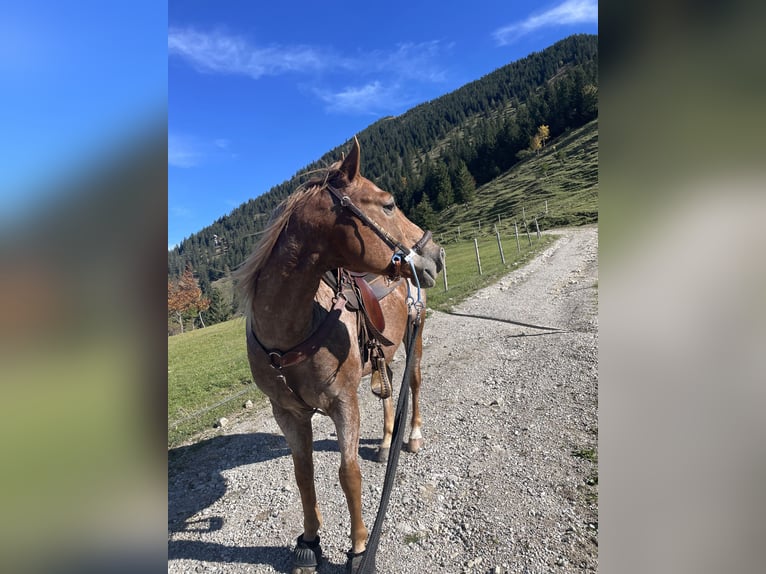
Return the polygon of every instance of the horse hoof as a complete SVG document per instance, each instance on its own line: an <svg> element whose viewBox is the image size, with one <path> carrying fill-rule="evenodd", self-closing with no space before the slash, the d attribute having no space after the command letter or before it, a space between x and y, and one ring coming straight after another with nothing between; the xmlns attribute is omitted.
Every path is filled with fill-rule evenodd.
<svg viewBox="0 0 766 574"><path fill-rule="evenodd" d="M422 447L423 439L410 439L408 444L408 448L409 452L413 453L417 453L420 449Z"/></svg>
<svg viewBox="0 0 766 574"><path fill-rule="evenodd" d="M386 463L388 460L390 448L385 448L379 447L376 454L376 461L380 463Z"/></svg>
<svg viewBox="0 0 766 574"><path fill-rule="evenodd" d="M312 542L307 542L303 540L303 535L299 536L293 557L293 565L291 574L314 574L322 555L319 536Z"/></svg>
<svg viewBox="0 0 766 574"><path fill-rule="evenodd" d="M352 550L347 553L348 558L346 564L346 568L345 570L346 574L356 574L359 570L365 555L366 550L359 553L354 553ZM375 559L373 555L371 558L372 562L368 571L375 572Z"/></svg>

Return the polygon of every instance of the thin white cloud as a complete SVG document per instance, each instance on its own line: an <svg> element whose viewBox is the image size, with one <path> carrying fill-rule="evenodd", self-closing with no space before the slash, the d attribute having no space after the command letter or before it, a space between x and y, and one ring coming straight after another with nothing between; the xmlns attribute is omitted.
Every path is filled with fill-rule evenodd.
<svg viewBox="0 0 766 574"><path fill-rule="evenodd" d="M184 168L191 168L196 167L212 159L217 160L224 158L237 158L239 154L230 152L231 141L226 138L218 138L210 140L191 135L168 134L168 164L173 167Z"/></svg>
<svg viewBox="0 0 766 574"><path fill-rule="evenodd" d="M169 134L168 139L168 164L175 167L184 168L189 168L197 166L202 158L202 154L199 150L196 145L190 138Z"/></svg>
<svg viewBox="0 0 766 574"><path fill-rule="evenodd" d="M340 55L334 48L302 45L261 47L244 38L219 31L207 32L189 28L171 28L168 37L168 50L170 55L182 58L200 72L237 75L258 79L267 75L277 75L291 72L310 73L323 72L322 76L309 81L315 85L307 90L325 102L327 111L335 113L374 114L394 112L417 101L412 95L420 84L445 81L447 74L441 60L454 46L437 40L415 43L401 43L388 50L378 50ZM187 167L200 159L179 154L176 165ZM214 144L221 149L227 149L227 140L219 139ZM339 82L347 81L347 87L337 88ZM348 81L348 74L353 74L353 80Z"/></svg>
<svg viewBox="0 0 766 574"><path fill-rule="evenodd" d="M384 85L379 79L359 86L349 86L337 91L315 89L315 94L326 103L326 111L334 113L345 113L365 115L376 115L387 112L393 112L414 102L407 98L398 84Z"/></svg>
<svg viewBox="0 0 766 574"><path fill-rule="evenodd" d="M317 70L326 67L325 58L314 48L306 46L275 46L263 48L254 46L244 38L219 32L202 32L192 29L184 29L170 28L168 35L168 54L181 56L201 72L243 75L256 79L266 75L275 75L287 72Z"/></svg>
<svg viewBox="0 0 766 574"><path fill-rule="evenodd" d="M442 53L452 48L451 44L445 45L439 41L398 44L392 51L379 50L357 53L351 56L340 55L330 48L303 45L259 47L244 38L219 31L204 32L191 28L184 29L170 28L168 36L168 53L183 58L201 72L242 75L257 79L266 75L276 75L288 72L339 71L369 72L374 71L388 73L404 78L413 78L422 81L444 81L445 71L437 62Z"/></svg>
<svg viewBox="0 0 766 574"><path fill-rule="evenodd" d="M585 23L598 23L598 0L565 0L564 2L544 12L532 15L522 21L515 22L494 31L493 35L499 45L507 45L527 34L544 27L558 26Z"/></svg>
<svg viewBox="0 0 766 574"><path fill-rule="evenodd" d="M364 62L363 65L380 71L394 74L398 78L414 79L419 81L440 82L445 80L446 71L439 63L439 58L442 53L451 49L452 44L445 46L439 40L419 43L405 43L397 45L396 50L388 53L378 51L370 54L369 62Z"/></svg>

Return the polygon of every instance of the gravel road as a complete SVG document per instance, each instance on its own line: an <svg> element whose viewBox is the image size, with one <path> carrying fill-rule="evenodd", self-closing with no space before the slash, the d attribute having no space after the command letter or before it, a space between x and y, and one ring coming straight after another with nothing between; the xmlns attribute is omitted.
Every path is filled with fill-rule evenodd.
<svg viewBox="0 0 766 574"><path fill-rule="evenodd" d="M598 229L594 226L555 231L561 238L534 260L456 307L451 314L434 312L425 323L422 402L424 446L418 454L402 453L377 557L379 573L463 572L488 573L596 572L598 551L597 466ZM244 414L217 435L169 453L168 573L213 572L261 573L289 572L292 546L302 530L302 516L288 448L268 409ZM342 573L349 545L349 515L338 479L338 455L334 428L328 417L314 417L315 456L317 491L324 520L321 536L325 559L318 570L321 574ZM362 458L364 518L371 531L386 467L373 461L382 426L382 408L364 380L360 386L362 417L360 454ZM401 357L393 366L397 390L404 362ZM557 327L562 331L542 330L529 325Z"/></svg>

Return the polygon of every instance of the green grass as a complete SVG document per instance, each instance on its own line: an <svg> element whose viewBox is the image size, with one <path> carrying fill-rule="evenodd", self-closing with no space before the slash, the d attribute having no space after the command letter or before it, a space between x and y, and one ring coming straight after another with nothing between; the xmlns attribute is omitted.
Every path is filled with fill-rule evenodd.
<svg viewBox="0 0 766 574"><path fill-rule="evenodd" d="M262 396L253 383L247 359L243 320L239 318L168 338L168 446L175 446L212 425L221 416L229 417L242 410L242 404L249 398L255 402L262 400ZM199 410L207 408L240 391L246 391L243 395L221 406L184 421L188 417Z"/></svg>
<svg viewBox="0 0 766 574"><path fill-rule="evenodd" d="M535 233L531 233L531 246L526 234L519 234L520 253L516 242L515 235L511 230L511 234L501 232L501 241L506 262L503 266L496 235L478 237L478 245L483 275L479 275L473 239L445 245L448 291L444 289L443 276L438 277L436 286L428 290L428 308L447 311L479 289L493 283L508 273L523 266L554 241L556 237L549 235L544 235L538 240Z"/></svg>
<svg viewBox="0 0 766 574"><path fill-rule="evenodd" d="M416 532L405 535L404 540L405 544L415 544L419 543L422 539L422 536L420 532Z"/></svg>
<svg viewBox="0 0 766 574"><path fill-rule="evenodd" d="M573 456L596 463L598 462L597 451L592 448L583 448L572 451Z"/></svg>
<svg viewBox="0 0 766 574"><path fill-rule="evenodd" d="M584 480L584 484L578 488L582 493L586 502L593 504L598 504L598 454L596 448L580 448L572 451L572 456L591 462L594 466L590 471L588 475Z"/></svg>

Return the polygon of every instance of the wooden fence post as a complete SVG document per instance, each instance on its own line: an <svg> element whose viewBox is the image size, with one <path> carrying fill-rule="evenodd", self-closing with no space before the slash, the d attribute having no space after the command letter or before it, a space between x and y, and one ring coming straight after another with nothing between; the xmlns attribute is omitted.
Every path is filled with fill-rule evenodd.
<svg viewBox="0 0 766 574"><path fill-rule="evenodd" d="M448 282L447 273L446 256L446 252L445 255L442 261L443 265L442 274L443 272L443 280L444 288L445 292L448 291Z"/></svg>
<svg viewBox="0 0 766 574"><path fill-rule="evenodd" d="M521 253L520 246L518 229L517 222L516 220L514 221L515 235L518 252Z"/></svg>
<svg viewBox="0 0 766 574"><path fill-rule="evenodd" d="M479 274L482 275L482 271L480 257L478 245L478 242L476 238L474 238L475 251L477 262Z"/></svg>
<svg viewBox="0 0 766 574"><path fill-rule="evenodd" d="M499 231L495 225L495 232L501 259L504 266L506 262L502 245Z"/></svg>
<svg viewBox="0 0 766 574"><path fill-rule="evenodd" d="M541 235L537 218L535 218L534 222L535 222L537 237L538 241L540 239Z"/></svg>
<svg viewBox="0 0 766 574"><path fill-rule="evenodd" d="M531 237L529 231L529 226L525 219L525 221L524 224L530 247L532 246Z"/></svg>

